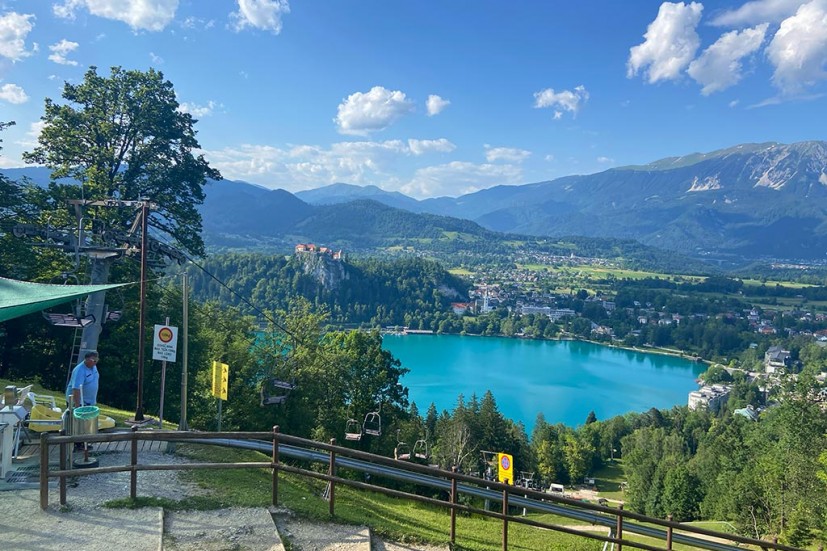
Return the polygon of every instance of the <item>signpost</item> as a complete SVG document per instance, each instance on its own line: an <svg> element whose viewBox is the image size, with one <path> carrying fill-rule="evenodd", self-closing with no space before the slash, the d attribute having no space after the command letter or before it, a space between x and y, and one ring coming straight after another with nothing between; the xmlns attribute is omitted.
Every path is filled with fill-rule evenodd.
<svg viewBox="0 0 827 551"><path fill-rule="evenodd" d="M498 481L507 484L514 484L513 469L513 459L512 455L504 453L497 453L498 463Z"/></svg>
<svg viewBox="0 0 827 551"><path fill-rule="evenodd" d="M154 325L153 353L152 360L162 360L162 368L159 413L159 426L163 428L164 401L165 389L165 380L167 361L175 362L177 353L177 340L178 328L169 326L169 318L167 317L164 325Z"/></svg>

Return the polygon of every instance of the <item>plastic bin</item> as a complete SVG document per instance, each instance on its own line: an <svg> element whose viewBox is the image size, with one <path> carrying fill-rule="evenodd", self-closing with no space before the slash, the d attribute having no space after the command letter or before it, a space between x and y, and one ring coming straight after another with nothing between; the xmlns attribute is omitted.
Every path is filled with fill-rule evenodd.
<svg viewBox="0 0 827 551"><path fill-rule="evenodd" d="M97 434L98 428L99 408L96 406L84 406L73 409L73 434L80 435Z"/></svg>

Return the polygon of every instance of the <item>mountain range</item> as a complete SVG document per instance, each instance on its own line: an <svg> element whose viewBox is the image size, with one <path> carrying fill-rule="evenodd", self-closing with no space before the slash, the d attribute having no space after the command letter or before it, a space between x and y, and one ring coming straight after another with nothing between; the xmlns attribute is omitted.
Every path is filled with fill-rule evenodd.
<svg viewBox="0 0 827 551"><path fill-rule="evenodd" d="M632 239L649 246L698 257L770 258L824 260L827 249L827 141L811 141L786 145L777 143L745 144L716 151L663 159L644 165L615 168L591 175L576 175L530 184L497 186L455 198L445 197L419 200L374 186L358 186L341 183L293 194L238 181L225 180L208 183L205 203L201 206L206 242L231 248L310 240L331 245L338 243L357 248L392 244L394 240L427 239L446 234L469 235L484 242L503 238L502 234L557 237L562 236ZM11 179L27 176L40 185L48 181L48 171L41 167L2 170Z"/></svg>
<svg viewBox="0 0 827 551"><path fill-rule="evenodd" d="M616 168L595 174L568 176L550 181L514 186L497 186L455 198L444 197L417 201L400 194L383 192L378 188L336 184L295 195L313 205L348 202L356 198L369 199L414 212L456 216L469 219L492 231L541 236L571 235L630 238L651 246L697 256L732 255L751 259L759 257L824 259L827 248L827 142L811 141L787 145L775 143L745 144L704 154L700 153L660 160L645 165Z"/></svg>

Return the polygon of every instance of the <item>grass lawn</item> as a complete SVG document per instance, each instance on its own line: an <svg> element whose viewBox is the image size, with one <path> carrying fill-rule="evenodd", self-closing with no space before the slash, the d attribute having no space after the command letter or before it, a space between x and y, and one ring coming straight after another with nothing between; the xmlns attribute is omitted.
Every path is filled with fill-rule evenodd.
<svg viewBox="0 0 827 551"><path fill-rule="evenodd" d="M335 521L350 524L369 525L375 534L399 541L447 544L449 537L449 513L447 509L438 508L338 485L336 489ZM186 471L183 476L201 486L212 490L211 501L200 501L198 507L265 506L270 503L271 482L269 470L246 470ZM279 503L304 517L321 520L331 520L328 514L328 503L320 497L327 483L284 473L279 477ZM583 551L602 549L602 542L512 523L509 526L509 549L539 549ZM502 523L494 519L472 516L457 516L457 548L484 551L501 549ZM229 462L267 460L267 456L258 452L203 445L189 444L178 446L177 453L200 461ZM572 521L549 515L530 515L532 519L559 524Z"/></svg>

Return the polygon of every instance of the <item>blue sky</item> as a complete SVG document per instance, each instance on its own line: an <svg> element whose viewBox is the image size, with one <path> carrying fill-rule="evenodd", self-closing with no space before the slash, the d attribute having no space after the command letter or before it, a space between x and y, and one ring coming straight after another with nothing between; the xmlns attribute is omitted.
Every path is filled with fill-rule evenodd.
<svg viewBox="0 0 827 551"><path fill-rule="evenodd" d="M585 2L528 1L390 0L0 0L0 120L18 123L3 133L2 167L22 166L21 153L34 147L45 98L59 100L64 82L78 83L90 65L107 75L111 66L145 70L154 67L173 83L182 109L193 114L204 156L227 177L294 192L340 182L376 186L416 197L455 196L500 184L524 184L752 142L824 140L827 108L827 0L779 0L691 2L592 0Z"/></svg>

